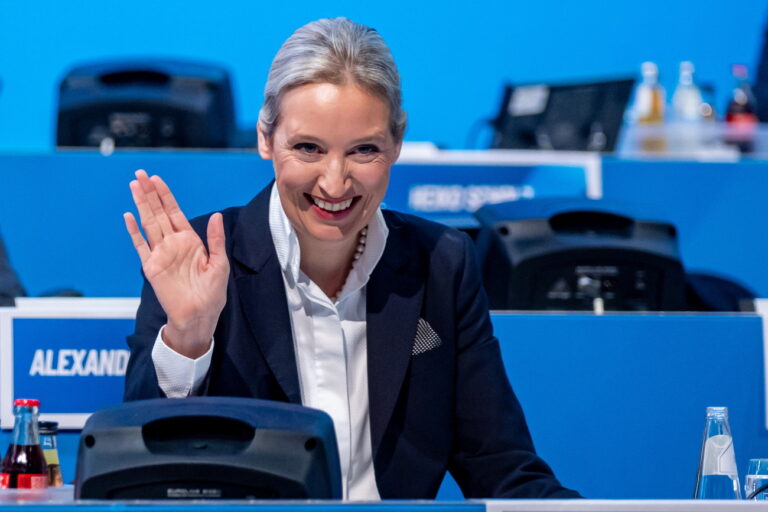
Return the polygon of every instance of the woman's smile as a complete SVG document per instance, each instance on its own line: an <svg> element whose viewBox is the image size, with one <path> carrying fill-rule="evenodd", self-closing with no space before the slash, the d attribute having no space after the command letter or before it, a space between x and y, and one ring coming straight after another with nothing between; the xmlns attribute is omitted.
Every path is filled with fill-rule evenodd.
<svg viewBox="0 0 768 512"><path fill-rule="evenodd" d="M322 219L327 220L341 220L351 213L354 208L362 196L357 196L346 199L324 199L318 198L310 194L304 194L310 204L312 211Z"/></svg>

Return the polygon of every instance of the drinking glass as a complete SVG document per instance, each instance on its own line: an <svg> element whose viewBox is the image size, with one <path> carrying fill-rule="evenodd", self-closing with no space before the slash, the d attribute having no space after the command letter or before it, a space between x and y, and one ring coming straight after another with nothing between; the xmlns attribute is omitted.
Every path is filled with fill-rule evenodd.
<svg viewBox="0 0 768 512"><path fill-rule="evenodd" d="M746 499L759 500L768 500L768 458L762 458L758 459L750 459L745 481L745 495Z"/></svg>

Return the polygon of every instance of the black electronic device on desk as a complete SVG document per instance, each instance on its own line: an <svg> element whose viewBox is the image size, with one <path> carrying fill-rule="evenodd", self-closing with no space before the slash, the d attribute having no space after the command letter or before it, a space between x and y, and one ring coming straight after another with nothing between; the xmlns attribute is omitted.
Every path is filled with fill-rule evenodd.
<svg viewBox="0 0 768 512"><path fill-rule="evenodd" d="M131 402L98 411L89 418L81 434L76 471L75 499L342 499L342 490L338 452L332 420L326 413L294 404L243 398L213 397L192 397L184 399L160 399Z"/></svg>
<svg viewBox="0 0 768 512"><path fill-rule="evenodd" d="M532 149L613 152L616 146L625 111L634 85L634 78L586 83L556 84L506 85L498 117L493 121L494 131L491 148L508 149Z"/></svg>
<svg viewBox="0 0 768 512"><path fill-rule="evenodd" d="M474 213L482 225L477 241L485 285L492 309L553 310L595 310L596 298L604 310L649 311L685 309L685 276L678 252L676 228L669 223L634 219L621 205L605 201L584 199L548 198L526 200L486 206Z"/></svg>
<svg viewBox="0 0 768 512"><path fill-rule="evenodd" d="M228 72L220 66L194 62L154 59L108 61L75 67L66 74L60 85L56 142L57 146L102 147L107 140L110 147L225 148L230 146L236 134L235 112L232 89Z"/></svg>

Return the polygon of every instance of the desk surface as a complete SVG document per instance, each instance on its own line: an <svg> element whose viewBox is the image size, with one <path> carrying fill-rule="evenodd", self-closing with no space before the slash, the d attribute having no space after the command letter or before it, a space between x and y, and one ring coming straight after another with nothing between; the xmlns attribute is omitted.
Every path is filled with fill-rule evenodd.
<svg viewBox="0 0 768 512"><path fill-rule="evenodd" d="M44 510L79 511L86 507L89 512L122 510L141 511L154 511L171 508L175 512L205 509L228 509L232 510L257 509L261 512L348 512L407 512L421 510L432 512L656 512L724 512L766 509L766 505L757 501L671 500L471 500L450 502L397 500L376 502L305 501L199 501L188 500L150 501L114 501L90 500L74 501L72 485L63 488L41 491L19 490L0 490L0 507L13 506L23 506L25 511Z"/></svg>

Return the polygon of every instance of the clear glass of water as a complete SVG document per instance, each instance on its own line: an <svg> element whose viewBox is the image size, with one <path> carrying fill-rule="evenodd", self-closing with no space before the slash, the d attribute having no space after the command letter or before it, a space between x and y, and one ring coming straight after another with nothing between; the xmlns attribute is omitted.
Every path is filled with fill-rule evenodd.
<svg viewBox="0 0 768 512"><path fill-rule="evenodd" d="M745 481L745 495L746 499L759 500L768 500L768 458L762 458L758 459L750 459Z"/></svg>

